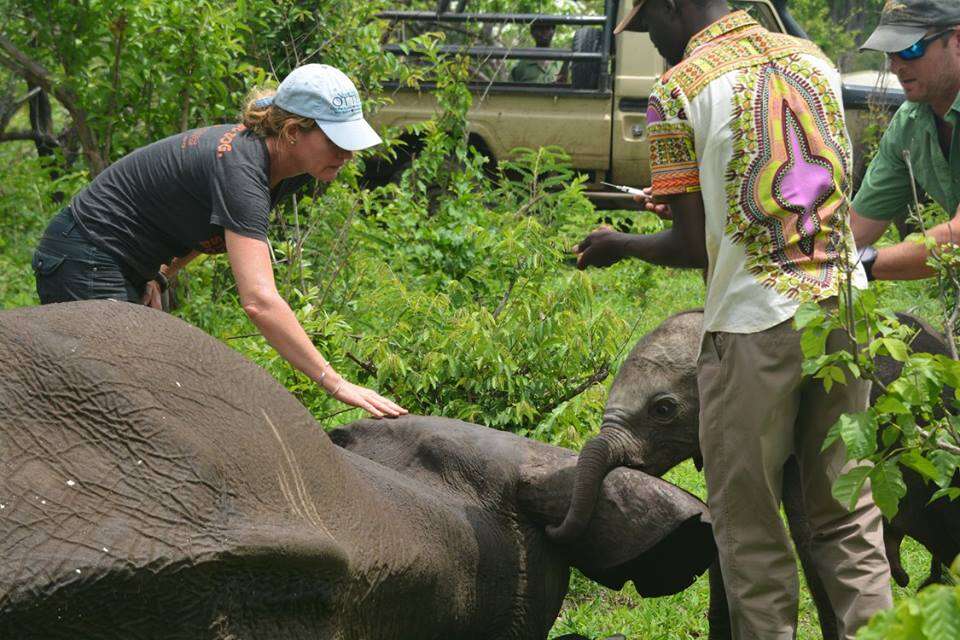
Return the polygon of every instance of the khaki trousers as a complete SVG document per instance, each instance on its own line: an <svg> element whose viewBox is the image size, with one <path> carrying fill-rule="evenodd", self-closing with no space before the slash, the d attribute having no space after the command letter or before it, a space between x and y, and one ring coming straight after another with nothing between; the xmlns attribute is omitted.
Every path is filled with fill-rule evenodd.
<svg viewBox="0 0 960 640"><path fill-rule="evenodd" d="M835 385L828 395L820 380L802 379L800 336L790 320L761 332L749 334L705 333L698 365L700 404L700 439L710 508L735 639L787 640L795 637L798 611L798 580L796 562L780 513L784 462L795 452L799 463L804 504L813 533L812 550L817 571L825 586L838 620L840 637L851 639L874 612L891 607L890 572L883 548L881 516L871 497L869 485L865 486L852 513L832 497L831 485L844 469L844 452L839 442L824 453L820 451L825 435L842 413L861 411L868 405L869 384L858 380L846 385ZM828 350L843 349L845 338L837 331L828 339Z"/></svg>

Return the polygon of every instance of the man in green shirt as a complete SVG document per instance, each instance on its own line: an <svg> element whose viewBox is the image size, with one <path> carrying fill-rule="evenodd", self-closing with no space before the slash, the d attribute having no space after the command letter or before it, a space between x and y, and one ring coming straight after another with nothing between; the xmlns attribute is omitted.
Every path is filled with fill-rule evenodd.
<svg viewBox="0 0 960 640"><path fill-rule="evenodd" d="M911 172L919 188L955 217L927 231L938 243L953 242L960 244L960 83L960 0L888 0L882 11L880 24L862 47L887 53L891 69L903 86L907 100L896 113L881 140L879 149L853 202L852 228L869 276L876 279L901 280L928 277L934 273L926 264L928 252L923 244L909 241L876 250L868 246L878 239L892 220L904 214L914 201Z"/></svg>
<svg viewBox="0 0 960 640"><path fill-rule="evenodd" d="M512 67L510 74L510 80L516 82L549 84L557 82L561 69L560 61L521 59ZM551 24L542 24L534 22L530 28L530 32L538 48L550 48L555 32L555 27Z"/></svg>

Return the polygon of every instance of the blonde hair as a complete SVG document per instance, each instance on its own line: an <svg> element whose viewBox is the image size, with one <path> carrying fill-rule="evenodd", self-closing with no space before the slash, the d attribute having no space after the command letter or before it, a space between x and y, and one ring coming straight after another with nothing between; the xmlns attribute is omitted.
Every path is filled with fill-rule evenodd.
<svg viewBox="0 0 960 640"><path fill-rule="evenodd" d="M259 88L253 90L247 97L241 117L242 124L250 131L261 138L272 137L281 138L288 142L292 141L291 132L295 127L306 131L317 126L315 120L288 112L272 104L267 106L257 106L256 102L263 98L275 95L276 91Z"/></svg>

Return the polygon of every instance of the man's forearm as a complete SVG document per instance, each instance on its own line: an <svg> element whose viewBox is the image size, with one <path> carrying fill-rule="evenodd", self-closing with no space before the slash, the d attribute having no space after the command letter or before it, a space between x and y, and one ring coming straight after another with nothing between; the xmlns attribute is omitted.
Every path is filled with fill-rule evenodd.
<svg viewBox="0 0 960 640"><path fill-rule="evenodd" d="M872 269L872 276L878 280L910 280L931 277L936 272L926 265L929 255L924 243L907 240L892 246L878 249L877 257ZM956 218L936 226L927 232L927 236L933 238L937 244L952 243L960 243L960 227Z"/></svg>
<svg viewBox="0 0 960 640"><path fill-rule="evenodd" d="M637 258L656 265L681 268L703 268L707 266L705 251L696 256L688 245L682 241L679 234L673 228L653 234L637 235L632 234L627 237L624 244L625 256Z"/></svg>
<svg viewBox="0 0 960 640"><path fill-rule="evenodd" d="M907 241L893 246L878 249L876 258L871 271L873 278L877 280L909 280L920 279L932 276L934 273L932 269L926 265L927 251L923 243Z"/></svg>
<svg viewBox="0 0 960 640"><path fill-rule="evenodd" d="M875 220L859 215L857 211L851 209L849 221L852 233L853 231L856 246L861 248L874 243L882 236L889 224L889 220Z"/></svg>

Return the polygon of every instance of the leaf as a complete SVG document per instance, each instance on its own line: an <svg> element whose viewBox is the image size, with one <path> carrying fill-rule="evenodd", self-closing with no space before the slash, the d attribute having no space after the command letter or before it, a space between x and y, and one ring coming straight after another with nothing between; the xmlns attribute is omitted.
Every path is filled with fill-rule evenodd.
<svg viewBox="0 0 960 640"><path fill-rule="evenodd" d="M811 327L804 330L801 336L801 344L802 352L805 358L815 358L823 355L826 349L826 344L829 332L819 327Z"/></svg>
<svg viewBox="0 0 960 640"><path fill-rule="evenodd" d="M901 471L895 459L890 459L875 467L869 472L874 500L885 517L892 519L898 511L900 499L906 494L906 486L903 480Z"/></svg>
<svg viewBox="0 0 960 640"><path fill-rule="evenodd" d="M881 442L884 449L888 448L894 444L900 438L901 434L900 430L891 425L887 425L881 432Z"/></svg>
<svg viewBox="0 0 960 640"><path fill-rule="evenodd" d="M956 389L960 386L960 362L944 356L937 356L936 360L941 371L942 378L945 384Z"/></svg>
<svg viewBox="0 0 960 640"><path fill-rule="evenodd" d="M914 438L917 433L917 426L916 417L911 413L906 414L897 415L896 423L900 428L905 438L910 439Z"/></svg>
<svg viewBox="0 0 960 640"><path fill-rule="evenodd" d="M915 471L925 479L942 486L943 482L943 475L940 469L932 462L923 456L918 450L912 449L902 454L899 459L900 463Z"/></svg>
<svg viewBox="0 0 960 640"><path fill-rule="evenodd" d="M841 438L846 448L846 455L848 460L858 460L866 458L876 451L877 441L877 423L875 415L870 410L858 413L842 415L831 429L821 450L826 450L836 439L837 434Z"/></svg>
<svg viewBox="0 0 960 640"><path fill-rule="evenodd" d="M823 379L824 390L828 393L831 391L834 381L827 370L822 370L816 377Z"/></svg>
<svg viewBox="0 0 960 640"><path fill-rule="evenodd" d="M854 468L841 475L834 483L832 490L832 495L842 504L846 506L851 511L855 505L861 491L863 485L873 468L865 464Z"/></svg>
<svg viewBox="0 0 960 640"><path fill-rule="evenodd" d="M897 395L908 405L916 405L923 403L924 392L917 381L914 376L902 376L892 383L888 385L888 391Z"/></svg>
<svg viewBox="0 0 960 640"><path fill-rule="evenodd" d="M927 638L936 639L953 639L960 638L960 601L958 601L958 590L951 586L937 586L937 587L925 590L921 599L921 609L923 617L922 630Z"/></svg>
<svg viewBox="0 0 960 640"><path fill-rule="evenodd" d="M895 397L888 394L883 394L873 406L875 411L879 413L906 414L911 413L910 410L902 401Z"/></svg>
<svg viewBox="0 0 960 640"><path fill-rule="evenodd" d="M883 338L882 341L883 345L893 359L902 362L906 362L909 356L909 349L904 341L893 338Z"/></svg>
<svg viewBox="0 0 960 640"><path fill-rule="evenodd" d="M824 315L823 310L818 303L807 302L800 305L797 310L794 317L794 325L796 329L802 330L808 327L816 327L821 325L824 320Z"/></svg>
<svg viewBox="0 0 960 640"><path fill-rule="evenodd" d="M960 457L952 453L939 449L933 451L928 455L928 459L936 466L941 475L941 479L945 482L941 486L947 484L953 477L960 463Z"/></svg>
<svg viewBox="0 0 960 640"><path fill-rule="evenodd" d="M941 498L946 497L951 501L956 500L960 495L960 488L952 487L945 487L940 489L933 494L928 502L928 504L932 503Z"/></svg>
<svg viewBox="0 0 960 640"><path fill-rule="evenodd" d="M821 448L821 452L826 450L836 442L840 437L841 421L839 418L830 429L827 434ZM846 416L841 416L842 418Z"/></svg>

